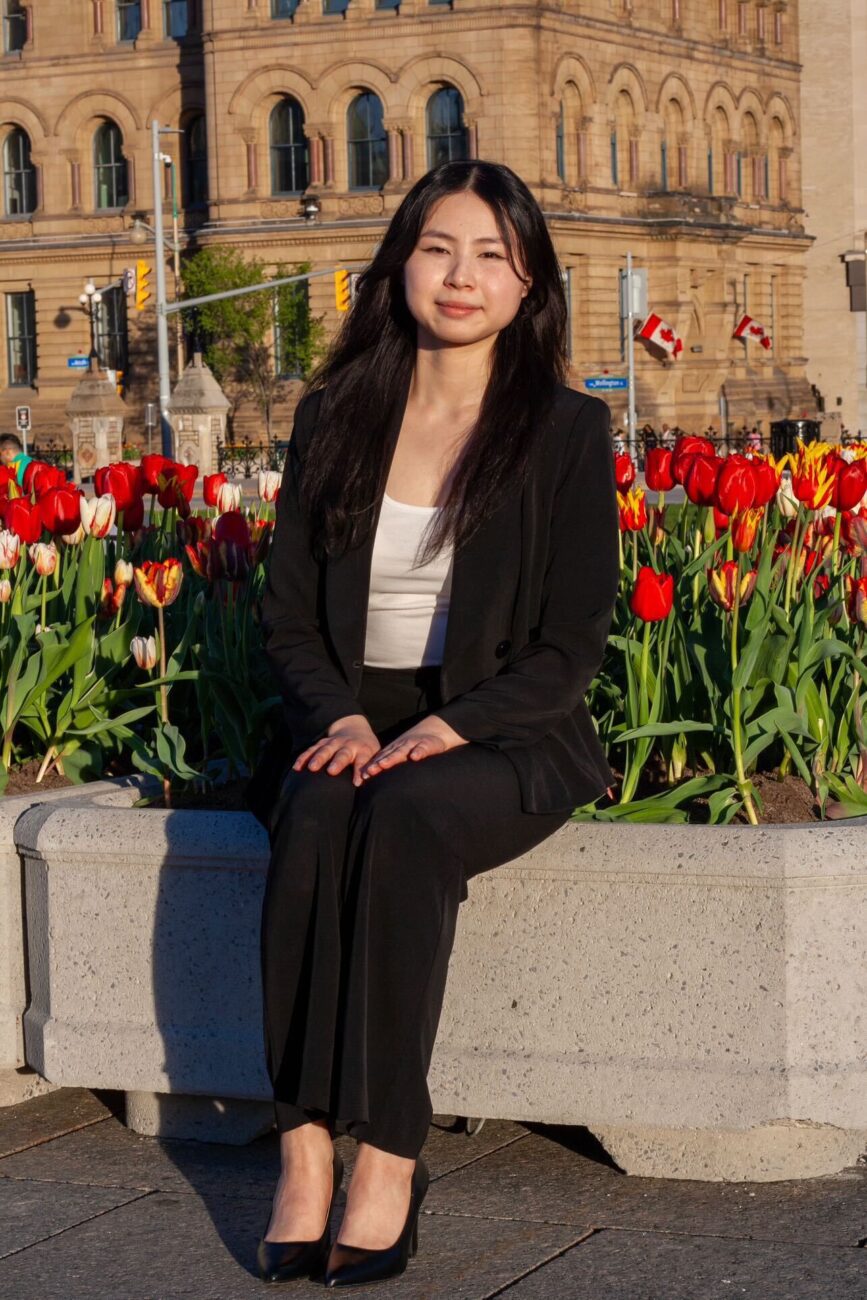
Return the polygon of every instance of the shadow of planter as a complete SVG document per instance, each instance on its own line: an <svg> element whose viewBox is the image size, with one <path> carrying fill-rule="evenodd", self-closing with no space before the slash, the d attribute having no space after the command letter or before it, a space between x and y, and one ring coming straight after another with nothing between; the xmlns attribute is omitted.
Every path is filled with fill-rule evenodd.
<svg viewBox="0 0 867 1300"><path fill-rule="evenodd" d="M629 1174L710 1179L784 1179L832 1173L854 1163L867 1146L867 909L866 820L806 826L680 827L570 823L529 855L472 880L462 909L430 1079L434 1109L440 1113L586 1126ZM123 809L95 803L38 807L18 820L15 837L25 866L31 997L25 1020L27 1061L54 1083L125 1090L128 1122L141 1132L245 1142L272 1122L260 1013L259 921L269 849L265 830L247 813Z"/></svg>

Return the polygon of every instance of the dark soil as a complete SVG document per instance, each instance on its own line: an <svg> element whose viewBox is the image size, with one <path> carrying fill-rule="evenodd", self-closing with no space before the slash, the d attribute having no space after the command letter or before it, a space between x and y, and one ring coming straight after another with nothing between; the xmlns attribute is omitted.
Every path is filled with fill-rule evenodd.
<svg viewBox="0 0 867 1300"><path fill-rule="evenodd" d="M42 760L37 757L25 763L11 768L4 794L13 796L60 788L66 788L74 784L67 776L59 773L53 765L40 782L36 780ZM135 769L114 760L106 769L104 778L131 774Z"/></svg>
<svg viewBox="0 0 867 1300"><path fill-rule="evenodd" d="M758 812L760 823L793 824L819 821L818 807L810 790L798 776L789 774L781 782L772 774L759 773L752 778L764 805L763 811ZM247 810L244 794L248 778L238 778L209 790L172 791L170 807L232 812ZM72 782L52 769L37 786L35 778L41 762L35 759L11 771L5 794L13 795L70 786ZM636 797L644 797L662 789L661 773L649 769L639 784ZM691 821L695 823L707 822L706 801L697 797L688 805ZM162 793L152 797L145 807L165 809L165 802ZM740 813L733 820L733 824L748 822L746 814ZM108 770L106 776L129 774L121 771Z"/></svg>
<svg viewBox="0 0 867 1300"><path fill-rule="evenodd" d="M811 790L797 774L789 774L780 779L774 773L753 773L751 779L762 802L762 807L755 803L759 824L796 824L820 821L819 806ZM667 788L662 760L657 758L648 764L639 781L635 795L636 799L660 793ZM697 797L680 806L687 811L690 824L708 823L707 798ZM684 773L684 780L710 775L708 771L690 770ZM741 811L734 816L731 824L750 824L745 812ZM612 767L619 780L623 775L617 768Z"/></svg>

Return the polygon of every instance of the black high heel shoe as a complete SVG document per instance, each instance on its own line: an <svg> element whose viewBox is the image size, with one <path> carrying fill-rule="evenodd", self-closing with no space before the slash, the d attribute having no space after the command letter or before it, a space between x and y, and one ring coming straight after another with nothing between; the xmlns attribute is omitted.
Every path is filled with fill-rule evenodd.
<svg viewBox="0 0 867 1300"><path fill-rule="evenodd" d="M409 1209L403 1229L395 1242L385 1249L373 1249L347 1245L336 1241L329 1252L325 1275L325 1285L330 1287L372 1282L398 1275L406 1270L409 1257L417 1253L417 1232L419 1211L429 1184L429 1171L423 1159L419 1155L413 1173Z"/></svg>
<svg viewBox="0 0 867 1300"><path fill-rule="evenodd" d="M344 1168L341 1156L335 1151L333 1155L333 1189L322 1237L311 1241L283 1242L260 1240L257 1251L257 1260L260 1279L266 1282L283 1282L321 1272L326 1263L328 1248L329 1226L333 1209L343 1176Z"/></svg>

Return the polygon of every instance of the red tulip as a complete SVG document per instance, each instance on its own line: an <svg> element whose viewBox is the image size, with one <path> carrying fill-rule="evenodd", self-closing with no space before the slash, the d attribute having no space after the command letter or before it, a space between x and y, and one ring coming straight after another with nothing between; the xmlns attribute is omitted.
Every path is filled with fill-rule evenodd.
<svg viewBox="0 0 867 1300"><path fill-rule="evenodd" d="M43 523L40 507L31 503L27 497L10 499L6 505L3 517L4 527L18 536L21 542L28 545L39 541L42 533Z"/></svg>
<svg viewBox="0 0 867 1300"><path fill-rule="evenodd" d="M715 488L715 504L721 510L730 515L749 508L754 504L756 489L754 466L746 457L735 453L729 455L723 462L719 471Z"/></svg>
<svg viewBox="0 0 867 1300"><path fill-rule="evenodd" d="M126 507L123 512L123 532L134 532L141 528L144 520L144 503L143 498L140 494L132 500Z"/></svg>
<svg viewBox="0 0 867 1300"><path fill-rule="evenodd" d="M241 581L247 575L249 567L251 539L249 525L244 515L237 511L229 511L220 515L214 522L209 559L209 577L224 577L232 581Z"/></svg>
<svg viewBox="0 0 867 1300"><path fill-rule="evenodd" d="M237 511L229 511L218 516L214 522L212 538L216 543L229 542L233 544L247 546L250 541L250 531L248 522L245 516Z"/></svg>
<svg viewBox="0 0 867 1300"><path fill-rule="evenodd" d="M630 607L633 613L645 622L662 621L672 612L674 581L672 574L658 573L648 566L642 566L638 571L636 582L630 598Z"/></svg>
<svg viewBox="0 0 867 1300"><path fill-rule="evenodd" d="M841 457L835 456L833 464L834 471L834 483L831 503L837 510L848 510L858 506L867 491L867 462L862 459L848 463Z"/></svg>
<svg viewBox="0 0 867 1300"><path fill-rule="evenodd" d="M729 515L714 505L713 508L713 516L716 536L718 537L729 528L731 521Z"/></svg>
<svg viewBox="0 0 867 1300"><path fill-rule="evenodd" d="M762 507L768 504L774 497L779 489L781 480L781 473L770 460L754 457L751 460L753 471L755 490L753 505L757 507Z"/></svg>
<svg viewBox="0 0 867 1300"><path fill-rule="evenodd" d="M68 481L64 470L58 467L42 463L38 463L29 478L27 491L35 494L37 500L41 498L52 489L63 488L67 486ZM26 468L31 469L32 465Z"/></svg>
<svg viewBox="0 0 867 1300"><path fill-rule="evenodd" d="M625 452L616 452L614 456L615 478L617 490L622 492L627 490L636 479L636 467L630 455Z"/></svg>
<svg viewBox="0 0 867 1300"><path fill-rule="evenodd" d="M654 491L669 491L675 486L676 481L672 472L673 450L661 447L650 448L646 453L644 473L647 488Z"/></svg>
<svg viewBox="0 0 867 1300"><path fill-rule="evenodd" d="M685 479L688 458L694 455L715 456L715 450L713 442L709 439L693 435L683 435L676 440L673 450L671 468L673 476L677 482L683 484Z"/></svg>
<svg viewBox="0 0 867 1300"><path fill-rule="evenodd" d="M129 462L117 462L94 470L94 485L96 495L110 494L114 496L118 512L125 511L135 501L140 499L145 489L141 468Z"/></svg>
<svg viewBox="0 0 867 1300"><path fill-rule="evenodd" d="M157 454L148 454L141 457L140 466L144 492L154 494L158 491L159 485L158 478L159 474L175 463L171 459Z"/></svg>
<svg viewBox="0 0 867 1300"><path fill-rule="evenodd" d="M38 502L38 506L44 526L54 535L75 533L81 521L80 508L81 490L74 487L59 488L54 486L41 496Z"/></svg>
<svg viewBox="0 0 867 1300"><path fill-rule="evenodd" d="M220 487L224 484L228 483L228 477L223 473L214 473L216 474L205 475L203 479L203 489L204 505L212 507L216 507L218 503L217 499Z"/></svg>
<svg viewBox="0 0 867 1300"><path fill-rule="evenodd" d="M8 495L9 483L17 481L15 473L12 467L4 464L0 464L0 494L4 496Z"/></svg>
<svg viewBox="0 0 867 1300"><path fill-rule="evenodd" d="M715 456L697 454L686 458L682 463L685 467L684 489L689 500L696 504L707 505L713 504L715 495L716 482L723 465L722 459Z"/></svg>
<svg viewBox="0 0 867 1300"><path fill-rule="evenodd" d="M189 514L189 503L192 497L199 469L194 465L183 465L172 462L162 468L158 477L158 486L157 497L160 505L166 508L177 508L182 515Z"/></svg>
<svg viewBox="0 0 867 1300"><path fill-rule="evenodd" d="M846 579L848 612L850 619L867 627L867 576L863 576L856 579L847 574Z"/></svg>

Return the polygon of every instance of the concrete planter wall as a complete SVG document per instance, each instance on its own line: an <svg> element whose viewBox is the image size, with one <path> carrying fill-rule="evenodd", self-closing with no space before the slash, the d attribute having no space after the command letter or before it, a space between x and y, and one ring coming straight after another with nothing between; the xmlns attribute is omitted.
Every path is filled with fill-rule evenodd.
<svg viewBox="0 0 867 1300"><path fill-rule="evenodd" d="M853 1164L867 1147L867 820L810 826L721 828L569 824L531 854L472 881L462 911L430 1079L434 1108L442 1113L586 1125L629 1173L717 1179L769 1179L819 1175ZM249 814L140 810L62 803L33 809L17 821L16 836L26 873L31 999L25 1020L27 1061L54 1083L126 1089L129 1121L142 1131L247 1138L271 1120L261 1032L258 927L268 852L267 836Z"/></svg>
<svg viewBox="0 0 867 1300"><path fill-rule="evenodd" d="M40 1080L31 1072L26 1072L23 1025L27 996L23 883L22 865L15 842L15 826L20 817L31 808L44 804L51 805L83 800L87 803L102 797L127 807L138 798L142 789L153 785L153 779L144 776L109 780L77 786L40 790L0 798L0 1104L10 1104L40 1090Z"/></svg>

